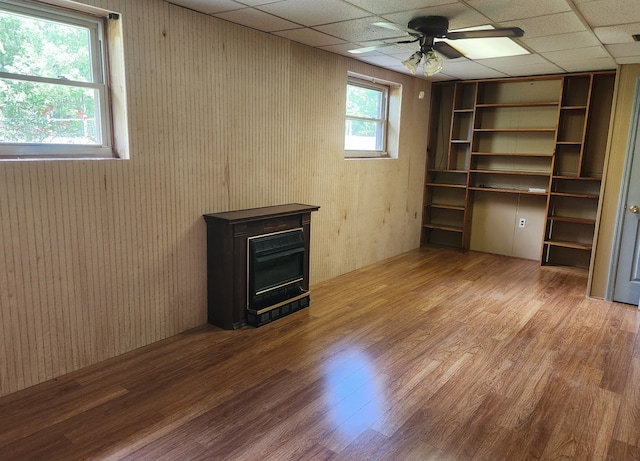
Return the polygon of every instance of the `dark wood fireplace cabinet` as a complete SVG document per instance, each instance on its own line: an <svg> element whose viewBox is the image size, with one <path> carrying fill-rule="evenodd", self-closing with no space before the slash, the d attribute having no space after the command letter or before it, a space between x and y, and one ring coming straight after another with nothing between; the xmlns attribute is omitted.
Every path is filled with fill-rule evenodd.
<svg viewBox="0 0 640 461"><path fill-rule="evenodd" d="M311 212L319 210L319 206L292 203L275 206L208 214L204 215L207 228L208 314L208 323L226 329L237 329L246 325L260 326L308 306L309 302L309 257Z"/></svg>

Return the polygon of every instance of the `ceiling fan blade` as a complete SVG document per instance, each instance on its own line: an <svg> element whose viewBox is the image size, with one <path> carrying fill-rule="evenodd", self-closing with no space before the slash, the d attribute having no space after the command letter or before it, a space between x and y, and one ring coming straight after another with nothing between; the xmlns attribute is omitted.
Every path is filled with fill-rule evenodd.
<svg viewBox="0 0 640 461"><path fill-rule="evenodd" d="M407 33L415 36L422 35L419 31L402 26L387 22L377 22L371 24L375 26L393 30L405 32Z"/></svg>
<svg viewBox="0 0 640 461"><path fill-rule="evenodd" d="M524 35L524 31L518 27L508 27L506 28L501 28L482 30L463 31L453 32L448 32L445 36L445 38L453 40L460 39L486 38L505 37L512 38L521 37Z"/></svg>
<svg viewBox="0 0 640 461"><path fill-rule="evenodd" d="M455 59L465 56L456 49L447 43L442 41L438 41L433 45L433 49L444 56L449 59Z"/></svg>
<svg viewBox="0 0 640 461"><path fill-rule="evenodd" d="M394 44L395 43L405 43L417 41L420 38L415 38L409 37L406 35L401 35L403 36L399 36L384 38L382 38L367 40L358 41L357 43L362 44L371 43L375 42L378 43L382 42L387 43L391 40L395 40ZM398 40L404 40L402 41L396 41Z"/></svg>
<svg viewBox="0 0 640 461"><path fill-rule="evenodd" d="M418 38L414 39L390 42L386 42L361 48L352 49L347 51L353 54L358 54L367 52L375 50L381 48L400 44L413 43L419 40ZM381 41L380 39L376 41Z"/></svg>

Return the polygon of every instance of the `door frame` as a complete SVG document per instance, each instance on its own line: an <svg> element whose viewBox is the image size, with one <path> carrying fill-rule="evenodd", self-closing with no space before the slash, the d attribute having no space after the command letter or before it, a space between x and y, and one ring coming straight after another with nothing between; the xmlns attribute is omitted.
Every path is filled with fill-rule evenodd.
<svg viewBox="0 0 640 461"><path fill-rule="evenodd" d="M608 281L605 294L605 300L612 301L619 257L620 253L622 230L622 225L626 210L626 202L631 176L631 171L634 149L636 145L640 146L640 140L639 136L640 126L640 77L637 77L635 87L630 126L623 168L622 178L618 201L618 206L613 236L613 246L608 275ZM638 149L638 161L640 161L640 149Z"/></svg>

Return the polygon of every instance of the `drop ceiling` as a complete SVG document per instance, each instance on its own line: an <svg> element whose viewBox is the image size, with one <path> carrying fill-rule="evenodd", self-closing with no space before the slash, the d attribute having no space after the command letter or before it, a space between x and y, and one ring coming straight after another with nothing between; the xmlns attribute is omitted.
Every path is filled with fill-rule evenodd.
<svg viewBox="0 0 640 461"><path fill-rule="evenodd" d="M170 2L218 18L314 47L403 73L409 72L400 62L418 49L417 43L389 46L359 55L351 54L348 50L371 45L402 34L392 30L374 26L373 23L384 21L406 26L409 20L417 16L438 15L449 18L450 30L489 24L498 27L518 26L525 31L524 37L515 40L532 54L511 57L471 60L465 58L445 59L443 71L428 80L444 80L490 78L613 69L620 64L640 63L640 41L635 41L633 35L640 34L640 0L330 0L170 0ZM426 79L418 69L418 77Z"/></svg>

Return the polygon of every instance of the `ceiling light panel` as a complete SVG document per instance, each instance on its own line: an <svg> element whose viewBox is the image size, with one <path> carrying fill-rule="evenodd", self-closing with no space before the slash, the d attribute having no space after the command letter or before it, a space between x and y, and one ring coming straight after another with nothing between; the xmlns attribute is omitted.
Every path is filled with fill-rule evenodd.
<svg viewBox="0 0 640 461"><path fill-rule="evenodd" d="M523 55L529 54L529 51L524 48L514 41L505 37L494 37L492 38L480 38L451 40L445 39L443 40L455 48L463 54L469 59L484 59ZM458 31L491 30L495 28L490 25L481 26L452 30L452 32Z"/></svg>

